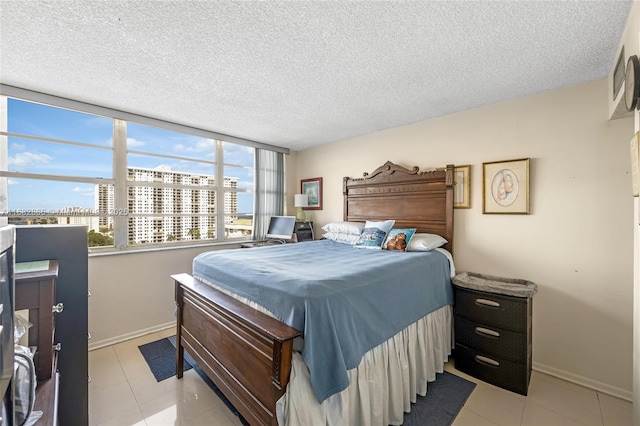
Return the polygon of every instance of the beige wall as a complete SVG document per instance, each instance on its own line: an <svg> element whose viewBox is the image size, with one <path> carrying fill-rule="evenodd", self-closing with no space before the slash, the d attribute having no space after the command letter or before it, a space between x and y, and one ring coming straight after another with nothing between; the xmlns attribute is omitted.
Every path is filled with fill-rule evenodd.
<svg viewBox="0 0 640 426"><path fill-rule="evenodd" d="M190 273L193 257L200 253L215 247L207 247L163 250L134 253L94 256L89 257L89 291L92 295L89 299L89 331L92 337L89 343L90 350L142 335L175 325L174 283L170 275L182 273ZM217 248L239 247L236 245L225 245Z"/></svg>
<svg viewBox="0 0 640 426"><path fill-rule="evenodd" d="M342 176L358 177L389 160L405 166L438 167L450 164L472 164L471 209L456 209L455 214L455 257L457 269L531 280L538 284L539 290L534 299L533 338L534 368L631 400L632 382L633 254L634 250L629 145L634 125L631 118L608 121L608 80L602 80L451 115L299 152L295 159L295 180L321 176L324 184L324 210L311 212L317 234L324 223L342 219ZM482 162L531 157L531 215L482 215Z"/></svg>

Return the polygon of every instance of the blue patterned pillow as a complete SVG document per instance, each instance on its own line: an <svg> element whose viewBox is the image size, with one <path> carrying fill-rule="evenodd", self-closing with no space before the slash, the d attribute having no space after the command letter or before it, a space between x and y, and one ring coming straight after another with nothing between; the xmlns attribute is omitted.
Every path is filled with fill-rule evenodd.
<svg viewBox="0 0 640 426"><path fill-rule="evenodd" d="M416 228L411 228L405 229L393 228L388 234L382 247L383 249L392 250L402 251L406 251L406 250L411 239L416 232Z"/></svg>
<svg viewBox="0 0 640 426"><path fill-rule="evenodd" d="M381 249L387 235L395 223L395 220L387 220L385 221L366 221L365 226L358 240L354 245L354 247L372 249Z"/></svg>

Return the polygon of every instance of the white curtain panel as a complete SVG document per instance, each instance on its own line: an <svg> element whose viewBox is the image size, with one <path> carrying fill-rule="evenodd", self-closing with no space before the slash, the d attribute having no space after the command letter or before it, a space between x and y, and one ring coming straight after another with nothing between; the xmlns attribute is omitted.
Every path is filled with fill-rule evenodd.
<svg viewBox="0 0 640 426"><path fill-rule="evenodd" d="M257 148L255 152L256 173L255 182L253 233L256 239L262 239L266 238L270 217L283 214L284 208L284 154L269 150Z"/></svg>

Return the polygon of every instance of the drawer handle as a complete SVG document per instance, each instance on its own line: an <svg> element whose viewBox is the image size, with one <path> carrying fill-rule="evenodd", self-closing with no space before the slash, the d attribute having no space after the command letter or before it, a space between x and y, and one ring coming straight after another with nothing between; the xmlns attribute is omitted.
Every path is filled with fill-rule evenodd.
<svg viewBox="0 0 640 426"><path fill-rule="evenodd" d="M496 331L481 327L476 327L475 330L477 334L493 337L500 337L500 333L496 332Z"/></svg>
<svg viewBox="0 0 640 426"><path fill-rule="evenodd" d="M487 357L481 355L477 355L476 354L475 359L478 363L488 365L494 367L499 367L500 363L499 362Z"/></svg>
<svg viewBox="0 0 640 426"><path fill-rule="evenodd" d="M64 307L63 303L58 303L52 307L52 312L55 313L59 313L63 312L64 308Z"/></svg>
<svg viewBox="0 0 640 426"><path fill-rule="evenodd" d="M483 299L476 299L476 304L492 307L500 307L500 304L497 302L491 300Z"/></svg>

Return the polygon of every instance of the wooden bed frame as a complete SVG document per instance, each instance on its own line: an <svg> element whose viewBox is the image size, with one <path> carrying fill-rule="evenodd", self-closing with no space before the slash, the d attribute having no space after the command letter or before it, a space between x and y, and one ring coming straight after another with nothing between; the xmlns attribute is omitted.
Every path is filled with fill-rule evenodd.
<svg viewBox="0 0 640 426"><path fill-rule="evenodd" d="M294 338L301 335L299 331L227 295L187 274L171 275L175 282L175 296L177 307L176 372L178 379L183 376L184 349L186 349L245 419L252 425L276 425L275 403L285 393L291 368ZM443 169L422 172L416 167L410 170L389 161L371 173L364 173L362 178L343 178L344 221L358 221L396 219L395 227L411 227L422 233L436 233L448 240L447 249L453 253L453 166L449 165Z"/></svg>

